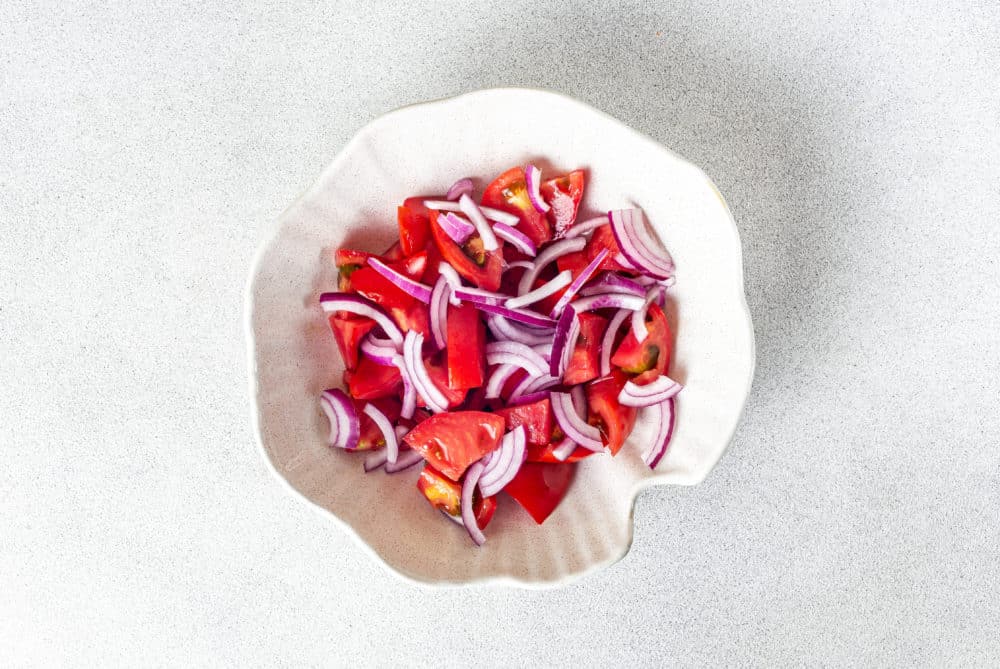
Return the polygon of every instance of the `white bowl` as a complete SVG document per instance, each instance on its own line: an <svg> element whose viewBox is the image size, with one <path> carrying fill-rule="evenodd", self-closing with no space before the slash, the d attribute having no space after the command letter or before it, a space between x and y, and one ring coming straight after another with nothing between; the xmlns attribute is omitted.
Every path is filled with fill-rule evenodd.
<svg viewBox="0 0 1000 669"><path fill-rule="evenodd" d="M640 489L653 484L695 484L703 480L727 448L748 395L754 368L753 330L743 291L742 259L738 231L721 195L704 173L659 144L585 104L551 92L522 89L491 89L399 109L376 119L359 131L308 191L288 208L259 252L252 270L246 302L252 392L261 447L277 474L299 494L334 517L392 570L423 582L450 583L497 581L527 585L555 584L611 564L625 555L631 542L633 501ZM442 519L415 490L417 470L395 475L363 473L361 455L333 451L324 444L328 427L316 400L323 388L340 385L343 367L317 296L336 287L336 271L327 254L340 245L378 252L396 240L395 207L408 195L441 193L459 176L470 176L483 182L511 166L533 161L549 175L583 166L590 172L580 216L633 204L642 208L677 263L677 284L671 291L668 317L677 334L671 376L686 385L678 397L676 431L669 452L653 472L640 461L653 429L641 421L618 457L596 456L584 460L568 496L542 526L537 525L511 500L503 495L483 547L475 548L462 528Z"/></svg>

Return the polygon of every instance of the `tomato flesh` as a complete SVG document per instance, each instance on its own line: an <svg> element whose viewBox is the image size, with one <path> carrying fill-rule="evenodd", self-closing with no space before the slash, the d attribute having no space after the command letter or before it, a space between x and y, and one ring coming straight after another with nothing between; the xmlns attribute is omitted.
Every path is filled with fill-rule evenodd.
<svg viewBox="0 0 1000 669"><path fill-rule="evenodd" d="M516 406L497 409L496 413L504 417L506 421L508 431L512 430L519 426L524 426L527 442L531 446L545 446L551 441L554 421L550 401L547 397L535 402Z"/></svg>
<svg viewBox="0 0 1000 669"><path fill-rule="evenodd" d="M380 448L386 446L384 435L377 425L364 411L365 406L370 403L383 412L392 423L399 419L401 406L399 400L394 397L386 397L368 401L354 400L354 405L359 417L360 429L360 435L358 445L354 450L368 450Z"/></svg>
<svg viewBox="0 0 1000 669"><path fill-rule="evenodd" d="M398 390L402 383L401 376L398 368L392 365L386 366L379 365L370 359L362 356L355 370L346 370L344 374L344 382L353 398L365 400L369 400L393 396L398 396Z"/></svg>
<svg viewBox="0 0 1000 669"><path fill-rule="evenodd" d="M433 507L456 518L461 518L461 485L449 479L443 474L430 465L425 465L417 482L417 487ZM489 524L494 515L497 505L495 496L483 498L476 489L473 499L473 512L476 518L478 527L482 530Z"/></svg>
<svg viewBox="0 0 1000 669"><path fill-rule="evenodd" d="M528 195L524 171L522 167L513 167L499 176L486 187L481 204L520 216L521 221L517 229L526 235L538 246L552 239L552 230L545 215L537 211L532 204Z"/></svg>
<svg viewBox="0 0 1000 669"><path fill-rule="evenodd" d="M566 175L545 181L540 185L540 191L543 198L550 206L548 217L554 229L556 238L561 238L576 220L579 205L583 195L585 182L585 173L581 170L575 170Z"/></svg>
<svg viewBox="0 0 1000 669"><path fill-rule="evenodd" d="M376 325L375 320L345 312L334 312L328 316L328 321L347 369L351 370L355 369L359 361L359 348L361 341Z"/></svg>
<svg viewBox="0 0 1000 669"><path fill-rule="evenodd" d="M665 316L661 308L655 304L651 304L647 312L646 323L648 335L640 345L630 328L611 358L612 364L631 374L645 374L640 384L651 381L656 377L665 373L669 366L671 355L671 332Z"/></svg>
<svg viewBox="0 0 1000 669"><path fill-rule="evenodd" d="M426 245L430 237L429 222L429 212L423 204L424 198L407 198L403 204L397 208L397 219L400 235L400 244L403 254L409 256L423 249Z"/></svg>
<svg viewBox="0 0 1000 669"><path fill-rule="evenodd" d="M500 287L503 262L502 248L489 253L482 249L482 240L475 234L461 247L449 237L437 222L438 211L430 211L430 224L431 234L442 258L447 262L463 277L484 290L496 291Z"/></svg>
<svg viewBox="0 0 1000 669"><path fill-rule="evenodd" d="M588 422L597 427L601 433L602 439L613 455L617 454L634 427L638 409L621 405L618 401L618 397L628 378L624 373L614 368L610 376L588 383L586 390L589 411Z"/></svg>
<svg viewBox="0 0 1000 669"><path fill-rule="evenodd" d="M569 385L577 385L594 379L599 376L599 357L601 344L608 320L594 313L585 312L579 314L580 334L564 375L564 384Z"/></svg>
<svg viewBox="0 0 1000 669"><path fill-rule="evenodd" d="M477 411L455 411L437 414L420 423L404 437L404 442L421 453L430 464L453 481L458 481L469 465L496 449L504 433L505 419L497 414Z"/></svg>
<svg viewBox="0 0 1000 669"><path fill-rule="evenodd" d="M442 393L446 399L448 408L453 408L458 406L464 402L468 390L455 388L451 387L448 382L448 372L444 362L439 362L436 355L435 358L429 358L425 359L425 366L431 380L434 384ZM419 404L426 404L421 397Z"/></svg>
<svg viewBox="0 0 1000 669"><path fill-rule="evenodd" d="M448 305L447 310L447 321L446 326L447 348L448 385L454 389L466 389L483 386L485 378L485 355L486 337L485 326L478 309L471 303L464 303L460 306Z"/></svg>
<svg viewBox="0 0 1000 669"><path fill-rule="evenodd" d="M389 309L390 314L404 335L411 330L418 332L424 336L425 341L431 337L431 332L429 318L429 314L427 306L418 300L414 300L411 304L404 308L400 308L396 307Z"/></svg>
<svg viewBox="0 0 1000 669"><path fill-rule="evenodd" d="M537 524L542 524L557 506L565 495L575 475L576 464L547 464L531 462L525 462L515 477L503 490L528 512Z"/></svg>
<svg viewBox="0 0 1000 669"><path fill-rule="evenodd" d="M588 262L592 260L604 249L610 250L608 255L600 264L597 270L605 270L631 272L630 269L616 261L615 258L621 251L609 224L596 229L584 250Z"/></svg>
<svg viewBox="0 0 1000 669"><path fill-rule="evenodd" d="M554 456L554 450L559 446L558 441L541 446L529 446L527 450L527 462L559 464L560 463L574 463L596 453L579 445L565 460L560 460Z"/></svg>
<svg viewBox="0 0 1000 669"><path fill-rule="evenodd" d="M397 308L405 309L414 302L414 298L398 287L371 267L365 266L352 271L349 276L351 289L388 309Z"/></svg>

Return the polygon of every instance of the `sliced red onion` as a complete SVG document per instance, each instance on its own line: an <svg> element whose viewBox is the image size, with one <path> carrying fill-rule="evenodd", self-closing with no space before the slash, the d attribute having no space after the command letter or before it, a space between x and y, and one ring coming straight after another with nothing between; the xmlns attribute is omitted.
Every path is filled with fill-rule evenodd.
<svg viewBox="0 0 1000 669"><path fill-rule="evenodd" d="M505 306L512 308L517 308L526 306L547 298L570 284L573 279L571 270L564 270L549 281L535 289L514 298L509 299L505 302Z"/></svg>
<svg viewBox="0 0 1000 669"><path fill-rule="evenodd" d="M402 425L397 425L393 428L397 438L397 441L402 440L409 431L409 428Z"/></svg>
<svg viewBox="0 0 1000 669"><path fill-rule="evenodd" d="M386 444L387 462L394 463L398 456L399 448L395 432L393 427L387 416L372 403L367 403L364 409L364 413L369 416L381 432Z"/></svg>
<svg viewBox="0 0 1000 669"><path fill-rule="evenodd" d="M562 383L560 378L546 374L541 376L535 377L529 376L522 380L512 391L510 397L510 401L521 404L525 403L523 398L551 388Z"/></svg>
<svg viewBox="0 0 1000 669"><path fill-rule="evenodd" d="M571 438L566 437L553 449L552 454L558 461L565 461L576 449L578 445Z"/></svg>
<svg viewBox="0 0 1000 669"><path fill-rule="evenodd" d="M648 407L662 402L673 397L679 393L684 386L662 374L649 384L640 386L631 381L626 383L618 397L619 404L632 407Z"/></svg>
<svg viewBox="0 0 1000 669"><path fill-rule="evenodd" d="M661 285L655 284L647 291L642 307L633 312L631 318L631 328L637 342L641 343L648 337L648 328L646 327L645 320L649 306L662 295L663 289Z"/></svg>
<svg viewBox="0 0 1000 669"><path fill-rule="evenodd" d="M543 357L547 362L550 361L552 352L552 343L548 341L548 343L532 345L531 347L533 351L534 351Z"/></svg>
<svg viewBox="0 0 1000 669"><path fill-rule="evenodd" d="M402 418L409 419L413 417L416 407L416 398L417 392L412 380L403 356L398 355L393 358L393 364L399 369L403 385L403 390L402 403L400 415Z"/></svg>
<svg viewBox="0 0 1000 669"><path fill-rule="evenodd" d="M471 302L478 305L481 304L502 305L509 299L508 295L475 288L462 287L454 290L454 295L462 301Z"/></svg>
<svg viewBox="0 0 1000 669"><path fill-rule="evenodd" d="M509 402L509 405L514 406L518 406L532 403L543 400L549 397L549 392L546 390L540 390L535 392L525 393L516 398L512 396Z"/></svg>
<svg viewBox="0 0 1000 669"><path fill-rule="evenodd" d="M520 470L527 456L527 448L525 430L523 424L504 436L499 451L510 451L510 458L503 458L506 462L505 466L496 465L491 468L492 464L500 460L497 450L493 452L489 461L485 463L483 472L478 481L481 494L485 497L489 497L498 493L511 482Z"/></svg>
<svg viewBox="0 0 1000 669"><path fill-rule="evenodd" d="M637 281L623 277L615 272L605 272L589 285L583 288L578 294L584 296L608 293L619 293L630 294L645 297L646 291L645 286Z"/></svg>
<svg viewBox="0 0 1000 669"><path fill-rule="evenodd" d="M641 271L640 268L633 264L623 253L619 252L613 257L614 261L628 270L632 271L637 272Z"/></svg>
<svg viewBox="0 0 1000 669"><path fill-rule="evenodd" d="M525 344L514 342L493 342L486 345L486 360L488 364L512 364L524 369L531 375L542 375L549 366L541 355Z"/></svg>
<svg viewBox="0 0 1000 669"><path fill-rule="evenodd" d="M506 383L521 367L511 364L501 364L493 372L487 382L485 389L485 397L488 399L494 399L499 397L502 389Z"/></svg>
<svg viewBox="0 0 1000 669"><path fill-rule="evenodd" d="M573 308L578 312L588 311L606 308L611 308L626 309L634 311L643 307L644 302L643 298L633 295L617 293L608 293L604 294L580 298L572 303Z"/></svg>
<svg viewBox="0 0 1000 669"><path fill-rule="evenodd" d="M387 456L386 449L381 449L371 452L366 456L363 464L364 470L367 474L382 467L387 462Z"/></svg>
<svg viewBox="0 0 1000 669"><path fill-rule="evenodd" d="M446 277L442 275L438 277L432 292L429 313L430 327L435 346L439 349L445 348L447 341L447 315L451 288Z"/></svg>
<svg viewBox="0 0 1000 669"><path fill-rule="evenodd" d="M578 444L590 450L597 452L605 451L599 429L589 424L575 411L570 393L560 392L551 392L550 396L553 412L556 420L566 437L570 438Z"/></svg>
<svg viewBox="0 0 1000 669"><path fill-rule="evenodd" d="M582 238L572 238L557 241L551 244L540 253L536 258L533 266L527 270L521 278L518 285L518 295L523 295L529 292L538 276L547 265L558 258L569 253L580 251L586 246L586 240Z"/></svg>
<svg viewBox="0 0 1000 669"><path fill-rule="evenodd" d="M465 475L461 493L461 503L462 521L474 543L481 546L485 541L485 536L478 526L473 507L473 496L484 467L482 461L477 461L468 468Z"/></svg>
<svg viewBox="0 0 1000 669"><path fill-rule="evenodd" d="M643 457L645 463L654 470L666 452L673 435L676 416L675 398L671 397L653 408L660 414L656 418L659 429L651 448Z"/></svg>
<svg viewBox="0 0 1000 669"><path fill-rule="evenodd" d="M439 265L439 274L445 277L452 289L449 298L449 302L455 306L461 306L461 301L454 293L455 290L462 288L463 284L461 278L455 269L448 263L442 261Z"/></svg>
<svg viewBox="0 0 1000 669"><path fill-rule="evenodd" d="M570 238L584 235L600 227L609 223L609 217L606 215L601 215L576 224L569 228L563 238Z"/></svg>
<svg viewBox="0 0 1000 669"><path fill-rule="evenodd" d="M480 210L486 218L495 222L501 222L515 227L520 221L520 217L515 214L484 206L479 205ZM450 211L454 212L463 211L459 204L455 202L444 200L426 200L422 202L426 208L442 211Z"/></svg>
<svg viewBox="0 0 1000 669"><path fill-rule="evenodd" d="M388 337L400 348L403 343L403 336L400 330L390 316L375 303L360 295L335 292L322 293L319 298L322 309L327 312L346 311L373 319L383 330Z"/></svg>
<svg viewBox="0 0 1000 669"><path fill-rule="evenodd" d="M416 465L424 460L421 451L415 450L408 450L399 454L395 463L389 462L385 463L385 471L390 474L398 473Z"/></svg>
<svg viewBox="0 0 1000 669"><path fill-rule="evenodd" d="M627 309L620 309L615 314L610 321L606 329L602 340L600 356L600 373L602 377L610 374L611 370L610 360L613 352L614 340L616 335L624 321L629 317L632 312Z"/></svg>
<svg viewBox="0 0 1000 669"><path fill-rule="evenodd" d="M362 341L360 347L360 352L373 361L380 365L387 366L394 364L393 360L399 353L391 340L385 340L368 335ZM387 345L380 343L384 341Z"/></svg>
<svg viewBox="0 0 1000 669"><path fill-rule="evenodd" d="M483 243L483 249L488 252L499 249L499 244L483 212L468 194L463 194L459 200L459 205L461 209L472 222L480 236Z"/></svg>
<svg viewBox="0 0 1000 669"><path fill-rule="evenodd" d="M641 210L635 209L609 211L613 234L623 254L631 264L647 274L663 279L671 275L674 270L674 264L668 252L650 238Z"/></svg>
<svg viewBox="0 0 1000 669"><path fill-rule="evenodd" d="M414 386L416 391L424 400L430 409L436 413L447 411L447 399L432 381L424 364L422 356L423 336L412 329L406 336L403 348L403 357L405 366L411 382Z"/></svg>
<svg viewBox="0 0 1000 669"><path fill-rule="evenodd" d="M431 294L431 287L416 281L390 267L378 258L372 257L368 257L368 265L377 272L406 293L419 300L427 304L430 300Z"/></svg>
<svg viewBox="0 0 1000 669"><path fill-rule="evenodd" d="M458 180L453 184L449 188L446 195L446 199L453 201L458 199L463 194L471 194L474 188L472 180L468 178L463 178Z"/></svg>
<svg viewBox="0 0 1000 669"><path fill-rule="evenodd" d="M357 447L360 436L360 422L354 405L349 396L340 389L327 389L320 395L320 405L330 422L329 446L351 450Z"/></svg>
<svg viewBox="0 0 1000 669"><path fill-rule="evenodd" d="M475 230L475 225L451 212L448 212L443 215L438 217L437 222L445 233L454 241L458 244L463 244Z"/></svg>
<svg viewBox="0 0 1000 669"><path fill-rule="evenodd" d="M488 313L494 314L510 320L541 328L550 328L556 324L554 320L530 311L519 309L511 309L505 306L484 303L474 305L479 309Z"/></svg>
<svg viewBox="0 0 1000 669"><path fill-rule="evenodd" d="M490 314L487 320L487 324L491 332L496 339L506 341L515 341L529 345L536 345L552 341L554 330L550 329L535 329L521 326L495 314Z"/></svg>
<svg viewBox="0 0 1000 669"><path fill-rule="evenodd" d="M575 308L570 307L564 310L556 326L550 363L550 376L561 377L571 357L579 333L580 325Z"/></svg>
<svg viewBox="0 0 1000 669"><path fill-rule="evenodd" d="M501 238L509 242L520 251L525 254L534 257L537 252L534 242L525 234L512 227L502 223L495 223L493 227L494 233Z"/></svg>
<svg viewBox="0 0 1000 669"><path fill-rule="evenodd" d="M602 249L595 257L580 273L574 280L569 287L550 312L550 316L554 318L558 317L569 303L593 275L610 252L608 249Z"/></svg>
<svg viewBox="0 0 1000 669"><path fill-rule="evenodd" d="M575 385L570 389L570 393L573 406L574 409L580 417L586 420L587 416L587 404L585 392L583 385Z"/></svg>
<svg viewBox="0 0 1000 669"><path fill-rule="evenodd" d="M550 207L543 199L540 192L541 180L541 170L532 164L528 164L524 169L528 196L532 205L539 213L547 213Z"/></svg>
<svg viewBox="0 0 1000 669"><path fill-rule="evenodd" d="M507 269L522 268L526 269L530 269L534 264L533 262L525 260L520 260L507 263Z"/></svg>

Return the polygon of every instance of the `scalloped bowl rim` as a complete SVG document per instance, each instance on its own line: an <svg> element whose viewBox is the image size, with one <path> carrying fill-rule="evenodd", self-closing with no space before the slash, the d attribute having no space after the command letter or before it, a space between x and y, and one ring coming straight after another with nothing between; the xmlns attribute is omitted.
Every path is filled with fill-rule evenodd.
<svg viewBox="0 0 1000 669"><path fill-rule="evenodd" d="M426 588L460 588L468 586L499 586L538 590L564 586L615 564L628 554L634 538L633 514L637 497L645 488L667 484L662 473L634 481L629 492L628 537L620 550L577 571L564 573L552 580L526 580L510 575L475 576L464 580L425 579L391 564L361 536L349 522L311 499L295 487L278 469L263 441L258 396L260 391L253 323L254 305L254 283L267 252L278 239L286 214L311 195L327 173L335 170L368 135L395 116L417 107L436 106L486 94L506 93L537 93L557 97L582 107L625 130L638 140L647 143L689 165L710 185L722 205L739 250L738 261L739 293L749 345L749 365L742 401L737 416L741 418L748 402L756 367L756 345L750 310L746 300L742 252L739 231L728 205L713 181L699 168L649 136L627 125L618 119L571 96L545 89L522 87L497 87L477 90L402 106L375 117L359 128L307 188L284 209L281 214L267 223L262 240L255 251L244 289L244 327L247 344L250 408L256 445L270 472L283 487L315 511L345 530L361 548L388 572L410 584ZM726 444L715 463L702 476L669 483L677 485L697 485L704 480L728 449L740 423L737 418L727 436Z"/></svg>

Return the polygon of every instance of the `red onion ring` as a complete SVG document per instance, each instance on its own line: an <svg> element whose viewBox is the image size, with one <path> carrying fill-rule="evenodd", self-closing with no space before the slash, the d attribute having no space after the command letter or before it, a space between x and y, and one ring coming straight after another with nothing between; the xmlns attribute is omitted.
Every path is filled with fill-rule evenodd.
<svg viewBox="0 0 1000 669"><path fill-rule="evenodd" d="M619 293L604 293L606 294L596 295L580 298L572 303L573 308L578 312L590 311L599 309L608 308L628 309L630 311L634 311L643 307L644 302L643 298L634 295Z"/></svg>
<svg viewBox="0 0 1000 669"><path fill-rule="evenodd" d="M625 320L632 312L626 309L619 309L612 318L604 333L602 340L600 356L600 373L602 377L609 375L611 371L610 359L612 355L615 337L621 326Z"/></svg>
<svg viewBox="0 0 1000 669"><path fill-rule="evenodd" d="M439 274L445 277L448 282L451 289L449 301L453 306L461 306L461 301L454 293L454 291L463 287L462 280L455 269L451 265L443 261L439 265Z"/></svg>
<svg viewBox="0 0 1000 669"><path fill-rule="evenodd" d="M510 320L541 328L550 328L555 325L555 321L551 319L531 311L519 309L510 309L505 306L492 304L480 303L474 305L479 309L488 313L495 314Z"/></svg>
<svg viewBox="0 0 1000 669"><path fill-rule="evenodd" d="M642 212L636 208L609 212L613 234L623 254L633 266L647 274L663 279L671 275L674 270L673 262L666 250L651 240L642 217Z"/></svg>
<svg viewBox="0 0 1000 669"><path fill-rule="evenodd" d="M511 298L505 302L505 306L512 308L518 308L526 306L547 298L570 284L573 280L572 273L570 270L564 270L558 274L552 279L537 288L517 297Z"/></svg>
<svg viewBox="0 0 1000 669"><path fill-rule="evenodd" d="M642 343L647 337L649 333L645 321L649 306L663 294L663 287L658 284L654 284L647 291L644 301L643 306L632 313L631 320L631 329L638 343Z"/></svg>
<svg viewBox="0 0 1000 669"><path fill-rule="evenodd" d="M403 360L408 374L417 392L424 400L429 408L436 413L446 412L448 405L447 399L430 378L423 361L422 354L423 336L412 329L406 335L403 348Z"/></svg>
<svg viewBox="0 0 1000 669"><path fill-rule="evenodd" d="M485 206L479 205L480 210L486 218L495 222L499 222L514 226L518 225L520 221L520 217L514 214ZM457 212L462 210L458 203L445 200L426 200L422 202L426 208L436 210Z"/></svg>
<svg viewBox="0 0 1000 669"><path fill-rule="evenodd" d="M369 266L389 281L408 294L426 304L430 301L431 291L430 287L414 280L390 267L378 258L372 257L368 257L368 264Z"/></svg>
<svg viewBox="0 0 1000 669"><path fill-rule="evenodd" d="M401 453L398 457L396 463L386 462L385 467L386 474L394 474L406 470L423 461L423 456L421 452L416 450L408 450Z"/></svg>
<svg viewBox="0 0 1000 669"><path fill-rule="evenodd" d="M579 321L576 309L572 307L565 309L556 326L550 363L550 376L561 378L572 355L580 329Z"/></svg>
<svg viewBox="0 0 1000 669"><path fill-rule="evenodd" d="M525 344L514 342L493 342L486 345L486 360L488 365L501 364L512 364L524 369L531 375L543 375L549 364L543 359L541 355Z"/></svg>
<svg viewBox="0 0 1000 669"><path fill-rule="evenodd" d="M448 188L446 198L453 201L458 199L463 194L472 194L474 188L472 180L469 178L463 178L458 180Z"/></svg>
<svg viewBox="0 0 1000 669"><path fill-rule="evenodd" d="M485 536L478 526L473 507L473 496L484 467L482 461L477 461L470 466L465 474L461 495L461 514L463 523L471 538L476 545L481 546L485 541Z"/></svg>
<svg viewBox="0 0 1000 669"><path fill-rule="evenodd" d="M386 444L387 463L395 463L397 459L399 451L399 446L393 426L385 414L372 403L368 403L364 408L364 413L369 416L381 432Z"/></svg>
<svg viewBox="0 0 1000 669"><path fill-rule="evenodd" d="M346 311L373 319L382 328L385 333L398 347L402 347L403 341L403 336L400 330L390 316L375 303L360 295L335 292L328 292L320 295L319 302L325 312Z"/></svg>
<svg viewBox="0 0 1000 669"><path fill-rule="evenodd" d="M483 243L483 249L488 252L497 250L499 246L497 239L484 214L477 204L471 198L468 194L463 194L459 199L459 205L461 209L472 222L480 236Z"/></svg>
<svg viewBox="0 0 1000 669"><path fill-rule="evenodd" d="M523 295L531 290L535 281L540 273L549 263L566 254L582 250L586 246L587 240L578 237L556 241L544 249L536 258L532 267L527 270L521 278L518 285L518 295Z"/></svg>
<svg viewBox="0 0 1000 669"><path fill-rule="evenodd" d="M353 403L348 395L339 389L326 389L320 396L320 405L330 422L330 434L328 438L328 446L352 450L357 447L360 436L360 421Z"/></svg>
<svg viewBox="0 0 1000 669"><path fill-rule="evenodd" d="M463 244L476 229L473 224L451 212L448 212L437 218L438 223L444 232L454 241L458 244Z"/></svg>
<svg viewBox="0 0 1000 669"><path fill-rule="evenodd" d="M387 459L386 451L385 448L370 452L366 457L363 463L364 471L368 473L380 468L386 463Z"/></svg>
<svg viewBox="0 0 1000 669"><path fill-rule="evenodd" d="M644 461L651 469L655 469L666 452L673 435L676 417L675 397L671 397L652 409L658 412L657 421L659 429L651 448L643 457Z"/></svg>
<svg viewBox="0 0 1000 669"><path fill-rule="evenodd" d="M498 493L511 482L520 470L527 456L527 446L524 426L519 426L514 430L507 433L502 440L499 451L510 451L510 456L504 458L505 464L492 466L500 457L492 457L484 465L484 469L478 481L481 494L485 497L489 497ZM497 456L499 452L495 451L490 456Z"/></svg>
<svg viewBox="0 0 1000 669"><path fill-rule="evenodd" d="M660 403L677 395L684 388L681 384L664 375L661 375L648 384L640 386L631 381L627 381L618 397L618 401L625 406L645 408Z"/></svg>
<svg viewBox="0 0 1000 669"><path fill-rule="evenodd" d="M402 403L400 415L402 418L409 419L413 417L416 407L416 397L417 393L402 355L396 355L393 360L393 364L398 368L400 372L404 390L402 398Z"/></svg>
<svg viewBox="0 0 1000 669"><path fill-rule="evenodd" d="M494 233L501 238L510 243L521 252L527 255L534 257L537 252L536 246L528 236L512 227L502 223L495 223L493 227Z"/></svg>
<svg viewBox="0 0 1000 669"><path fill-rule="evenodd" d="M597 452L603 452L605 448L598 429L584 421L576 411L569 393L561 392L551 392L550 396L552 408L556 421L566 436L585 448Z"/></svg>
<svg viewBox="0 0 1000 669"><path fill-rule="evenodd" d="M445 348L447 343L447 315L451 288L446 276L440 275L437 280L432 291L429 312L429 316L431 332L435 346L440 350Z"/></svg>
<svg viewBox="0 0 1000 669"><path fill-rule="evenodd" d="M552 450L552 454L558 461L564 461L574 452L578 445L578 444L568 437L566 437Z"/></svg>
<svg viewBox="0 0 1000 669"><path fill-rule="evenodd" d="M576 224L570 227L565 233L564 238L570 238L586 234L610 222L608 215L601 215Z"/></svg>
<svg viewBox="0 0 1000 669"><path fill-rule="evenodd" d="M504 341L515 341L528 345L536 345L552 341L554 330L550 328L546 329L535 329L519 325L495 314L490 314L487 319L487 324L490 331L496 339Z"/></svg>
<svg viewBox="0 0 1000 669"><path fill-rule="evenodd" d="M507 295L475 288L461 287L454 290L454 295L462 301L477 304L503 305L510 298Z"/></svg>
<svg viewBox="0 0 1000 669"><path fill-rule="evenodd" d="M485 396L488 399L494 399L499 398L503 387L510 378L514 374L521 368L519 366L511 364L500 364L494 371L486 383Z"/></svg>
<svg viewBox="0 0 1000 669"><path fill-rule="evenodd" d="M595 257L580 273L574 280L567 290L557 302L551 311L550 316L554 318L558 317L569 303L593 275L610 252L608 249L602 249Z"/></svg>
<svg viewBox="0 0 1000 669"><path fill-rule="evenodd" d="M540 192L541 180L541 170L532 164L528 164L524 170L528 196L533 207L540 213L547 213L551 207L543 200Z"/></svg>

